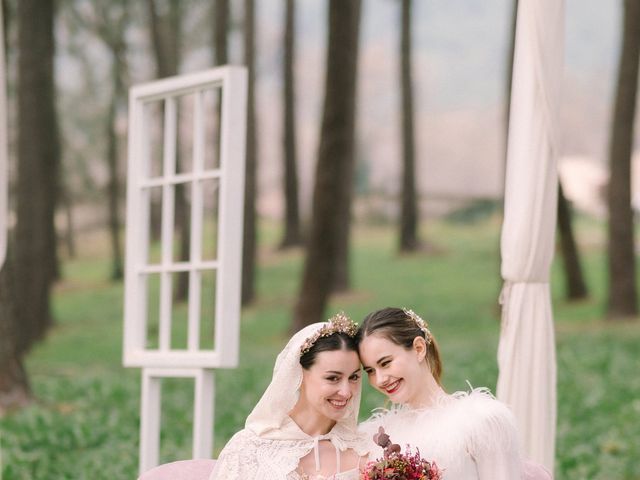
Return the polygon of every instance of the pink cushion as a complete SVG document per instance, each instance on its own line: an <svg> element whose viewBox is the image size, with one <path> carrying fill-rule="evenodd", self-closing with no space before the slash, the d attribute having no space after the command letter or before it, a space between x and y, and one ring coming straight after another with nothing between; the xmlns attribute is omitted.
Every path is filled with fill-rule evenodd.
<svg viewBox="0 0 640 480"><path fill-rule="evenodd" d="M140 476L138 480L208 480L215 464L215 460L209 459L195 459L191 460L182 460L160 465L145 472Z"/></svg>
<svg viewBox="0 0 640 480"><path fill-rule="evenodd" d="M553 480L553 478L546 468L539 464L530 460L523 460L523 471L522 480Z"/></svg>

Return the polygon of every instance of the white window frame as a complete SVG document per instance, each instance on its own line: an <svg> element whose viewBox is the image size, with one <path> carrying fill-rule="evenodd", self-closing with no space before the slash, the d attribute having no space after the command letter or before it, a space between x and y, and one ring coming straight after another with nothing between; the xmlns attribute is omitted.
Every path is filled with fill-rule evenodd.
<svg viewBox="0 0 640 480"><path fill-rule="evenodd" d="M128 367L205 368L236 367L238 359L244 183L247 76L245 67L226 66L193 74L174 77L132 87L130 94L129 148L127 197L126 250L123 364ZM191 259L186 262L173 262L172 254L174 196L175 184L192 182L191 223ZM219 179L217 254L215 261L204 261L200 258L202 233L202 199L197 192L198 180ZM176 97L194 93L193 173L175 173L176 128ZM184 349L170 349L171 310L170 273L187 270L190 277L188 305L188 347ZM219 169L204 171L204 112L203 95L195 93L219 87L222 91L220 150ZM212 351L200 349L200 274L202 270L216 270L215 334ZM144 173L150 171L149 164L150 119L145 104L165 99L163 176L151 178ZM163 186L162 219L162 261L155 265L147 265L149 243L148 220L149 213L147 196L151 186ZM145 276L150 273L161 273L159 340L159 349L147 349L147 287Z"/></svg>
<svg viewBox="0 0 640 480"><path fill-rule="evenodd" d="M158 465L159 461L161 418L161 390L163 378L192 378L194 382L194 405L192 438L193 446L192 452L193 458L211 458L213 447L215 385L214 380L214 371L210 369L196 368L157 369L153 368L143 368L142 373L142 385L140 434L141 438L140 445L139 470L140 474Z"/></svg>

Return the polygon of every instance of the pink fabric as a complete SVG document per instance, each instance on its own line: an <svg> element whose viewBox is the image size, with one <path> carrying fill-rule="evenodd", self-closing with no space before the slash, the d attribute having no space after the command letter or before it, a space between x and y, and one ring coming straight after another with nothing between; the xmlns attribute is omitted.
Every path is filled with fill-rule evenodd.
<svg viewBox="0 0 640 480"><path fill-rule="evenodd" d="M523 471L522 480L553 480L552 476L546 468L539 464L530 460L523 460Z"/></svg>
<svg viewBox="0 0 640 480"><path fill-rule="evenodd" d="M145 472L137 480L208 480L215 464L215 460L209 459L195 459L191 460L184 460L160 465Z"/></svg>

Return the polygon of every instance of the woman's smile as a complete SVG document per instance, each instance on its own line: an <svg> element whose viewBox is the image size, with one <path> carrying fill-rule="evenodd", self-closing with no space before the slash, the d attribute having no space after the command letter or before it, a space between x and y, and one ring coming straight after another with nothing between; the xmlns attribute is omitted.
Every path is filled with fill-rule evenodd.
<svg viewBox="0 0 640 480"><path fill-rule="evenodd" d="M349 402L349 399L327 399L328 403L334 408L340 410L346 407Z"/></svg>
<svg viewBox="0 0 640 480"><path fill-rule="evenodd" d="M391 395L397 392L401 385L402 379L399 379L395 381L381 388L389 395Z"/></svg>

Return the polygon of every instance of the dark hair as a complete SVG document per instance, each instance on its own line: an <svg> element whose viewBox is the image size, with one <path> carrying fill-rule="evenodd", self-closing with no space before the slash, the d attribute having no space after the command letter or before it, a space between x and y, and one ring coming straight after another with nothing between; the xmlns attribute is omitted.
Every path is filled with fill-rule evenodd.
<svg viewBox="0 0 640 480"><path fill-rule="evenodd" d="M352 337L342 332L337 332L328 336L318 338L310 349L300 356L300 365L306 370L310 369L315 362L318 353L326 351L336 351L340 350L353 351L357 353L357 345L354 337Z"/></svg>
<svg viewBox="0 0 640 480"><path fill-rule="evenodd" d="M362 322L358 330L356 337L357 346L368 336L374 333L408 350L413 348L413 343L416 337L421 337L426 339L427 347L426 357L432 374L439 385L442 374L442 366L438 346L432 334L429 339L425 338L425 333L421 329L412 318L407 315L403 309L391 307L388 307L368 314Z"/></svg>

